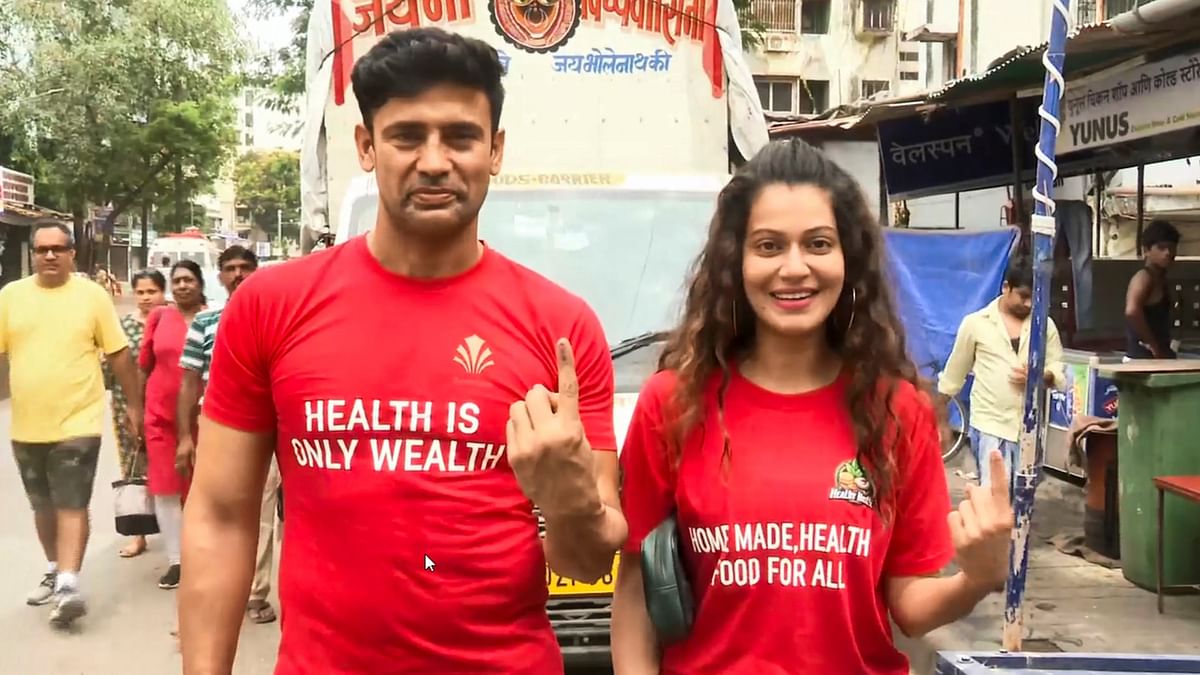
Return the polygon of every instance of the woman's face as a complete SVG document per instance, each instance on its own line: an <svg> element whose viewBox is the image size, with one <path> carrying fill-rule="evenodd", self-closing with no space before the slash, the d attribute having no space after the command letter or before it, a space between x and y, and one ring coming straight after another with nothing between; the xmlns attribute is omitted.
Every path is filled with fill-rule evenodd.
<svg viewBox="0 0 1200 675"><path fill-rule="evenodd" d="M200 295L200 286L199 281L192 272L184 268L177 268L172 273L171 281L173 298L177 306L188 307L193 306L199 303Z"/></svg>
<svg viewBox="0 0 1200 675"><path fill-rule="evenodd" d="M152 309L165 303L165 296L164 291L151 280L143 278L137 281L134 290L137 308L144 315L148 314Z"/></svg>
<svg viewBox="0 0 1200 675"><path fill-rule="evenodd" d="M844 284L845 264L830 194L824 189L810 185L771 184L763 188L751 207L742 259L744 290L757 319L758 329L785 337L807 337L824 330L824 325L838 303Z"/></svg>

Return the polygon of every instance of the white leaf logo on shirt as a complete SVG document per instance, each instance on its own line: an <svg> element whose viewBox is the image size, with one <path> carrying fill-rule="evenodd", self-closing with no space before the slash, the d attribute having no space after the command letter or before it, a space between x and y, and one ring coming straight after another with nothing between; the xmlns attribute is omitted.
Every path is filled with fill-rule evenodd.
<svg viewBox="0 0 1200 675"><path fill-rule="evenodd" d="M483 339L475 334L466 338L457 348L454 362L460 365L470 374L480 374L487 368L493 365L492 352Z"/></svg>

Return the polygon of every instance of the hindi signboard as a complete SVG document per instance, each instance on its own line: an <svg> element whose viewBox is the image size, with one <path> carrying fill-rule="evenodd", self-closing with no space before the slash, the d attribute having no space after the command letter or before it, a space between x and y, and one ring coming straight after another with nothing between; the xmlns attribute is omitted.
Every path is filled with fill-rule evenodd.
<svg viewBox="0 0 1200 675"><path fill-rule="evenodd" d="M884 121L878 125L878 139L888 196L894 200L1002 184L1011 180L1013 169L1013 128L1009 101L1000 101L939 110L926 117L916 116ZM1028 171L1034 166L1033 149L1037 136L1036 100L1024 99L1019 102L1024 138L1023 168Z"/></svg>
<svg viewBox="0 0 1200 675"><path fill-rule="evenodd" d="M34 180L31 175L19 172L0 166L0 202L8 201L23 205L34 205Z"/></svg>
<svg viewBox="0 0 1200 675"><path fill-rule="evenodd" d="M1200 53L1191 53L1140 66L1125 72L1093 82L1068 87L1063 103L1064 125L1055 148L1060 155L1200 126Z"/></svg>

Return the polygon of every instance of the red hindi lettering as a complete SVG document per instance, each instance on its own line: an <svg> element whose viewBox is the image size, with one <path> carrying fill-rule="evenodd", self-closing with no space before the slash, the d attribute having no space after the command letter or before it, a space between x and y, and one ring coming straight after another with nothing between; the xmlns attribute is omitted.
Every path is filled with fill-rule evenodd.
<svg viewBox="0 0 1200 675"><path fill-rule="evenodd" d="M367 0L366 3L354 6L354 12L357 18L353 26L354 32L359 33L365 32L369 28L373 26L376 35L382 36L385 32L382 20L383 12L382 0Z"/></svg>
<svg viewBox="0 0 1200 675"><path fill-rule="evenodd" d="M407 26L413 28L420 27L420 9L418 4L418 0L392 0L388 6L387 12L387 16L390 23L397 26Z"/></svg>
<svg viewBox="0 0 1200 675"><path fill-rule="evenodd" d="M589 20L595 22L601 22L601 0L581 0L580 4L581 20Z"/></svg>
<svg viewBox="0 0 1200 675"><path fill-rule="evenodd" d="M676 37L680 34L680 30L683 17L683 6L684 0L672 0L669 6L664 2L662 6L661 21L661 32L662 36L669 46L674 46L676 43ZM672 22L674 22L674 34L672 34Z"/></svg>
<svg viewBox="0 0 1200 675"><path fill-rule="evenodd" d="M683 30L683 35L697 41L701 41L704 35L707 14L706 11L706 0L693 0L686 12L685 26Z"/></svg>

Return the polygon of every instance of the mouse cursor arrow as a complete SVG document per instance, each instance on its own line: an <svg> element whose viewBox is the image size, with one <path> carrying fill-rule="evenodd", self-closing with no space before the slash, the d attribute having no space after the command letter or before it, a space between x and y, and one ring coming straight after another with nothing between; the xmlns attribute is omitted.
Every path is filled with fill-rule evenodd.
<svg viewBox="0 0 1200 675"><path fill-rule="evenodd" d="M424 570L432 572L435 568L435 563L428 555L424 555Z"/></svg>

